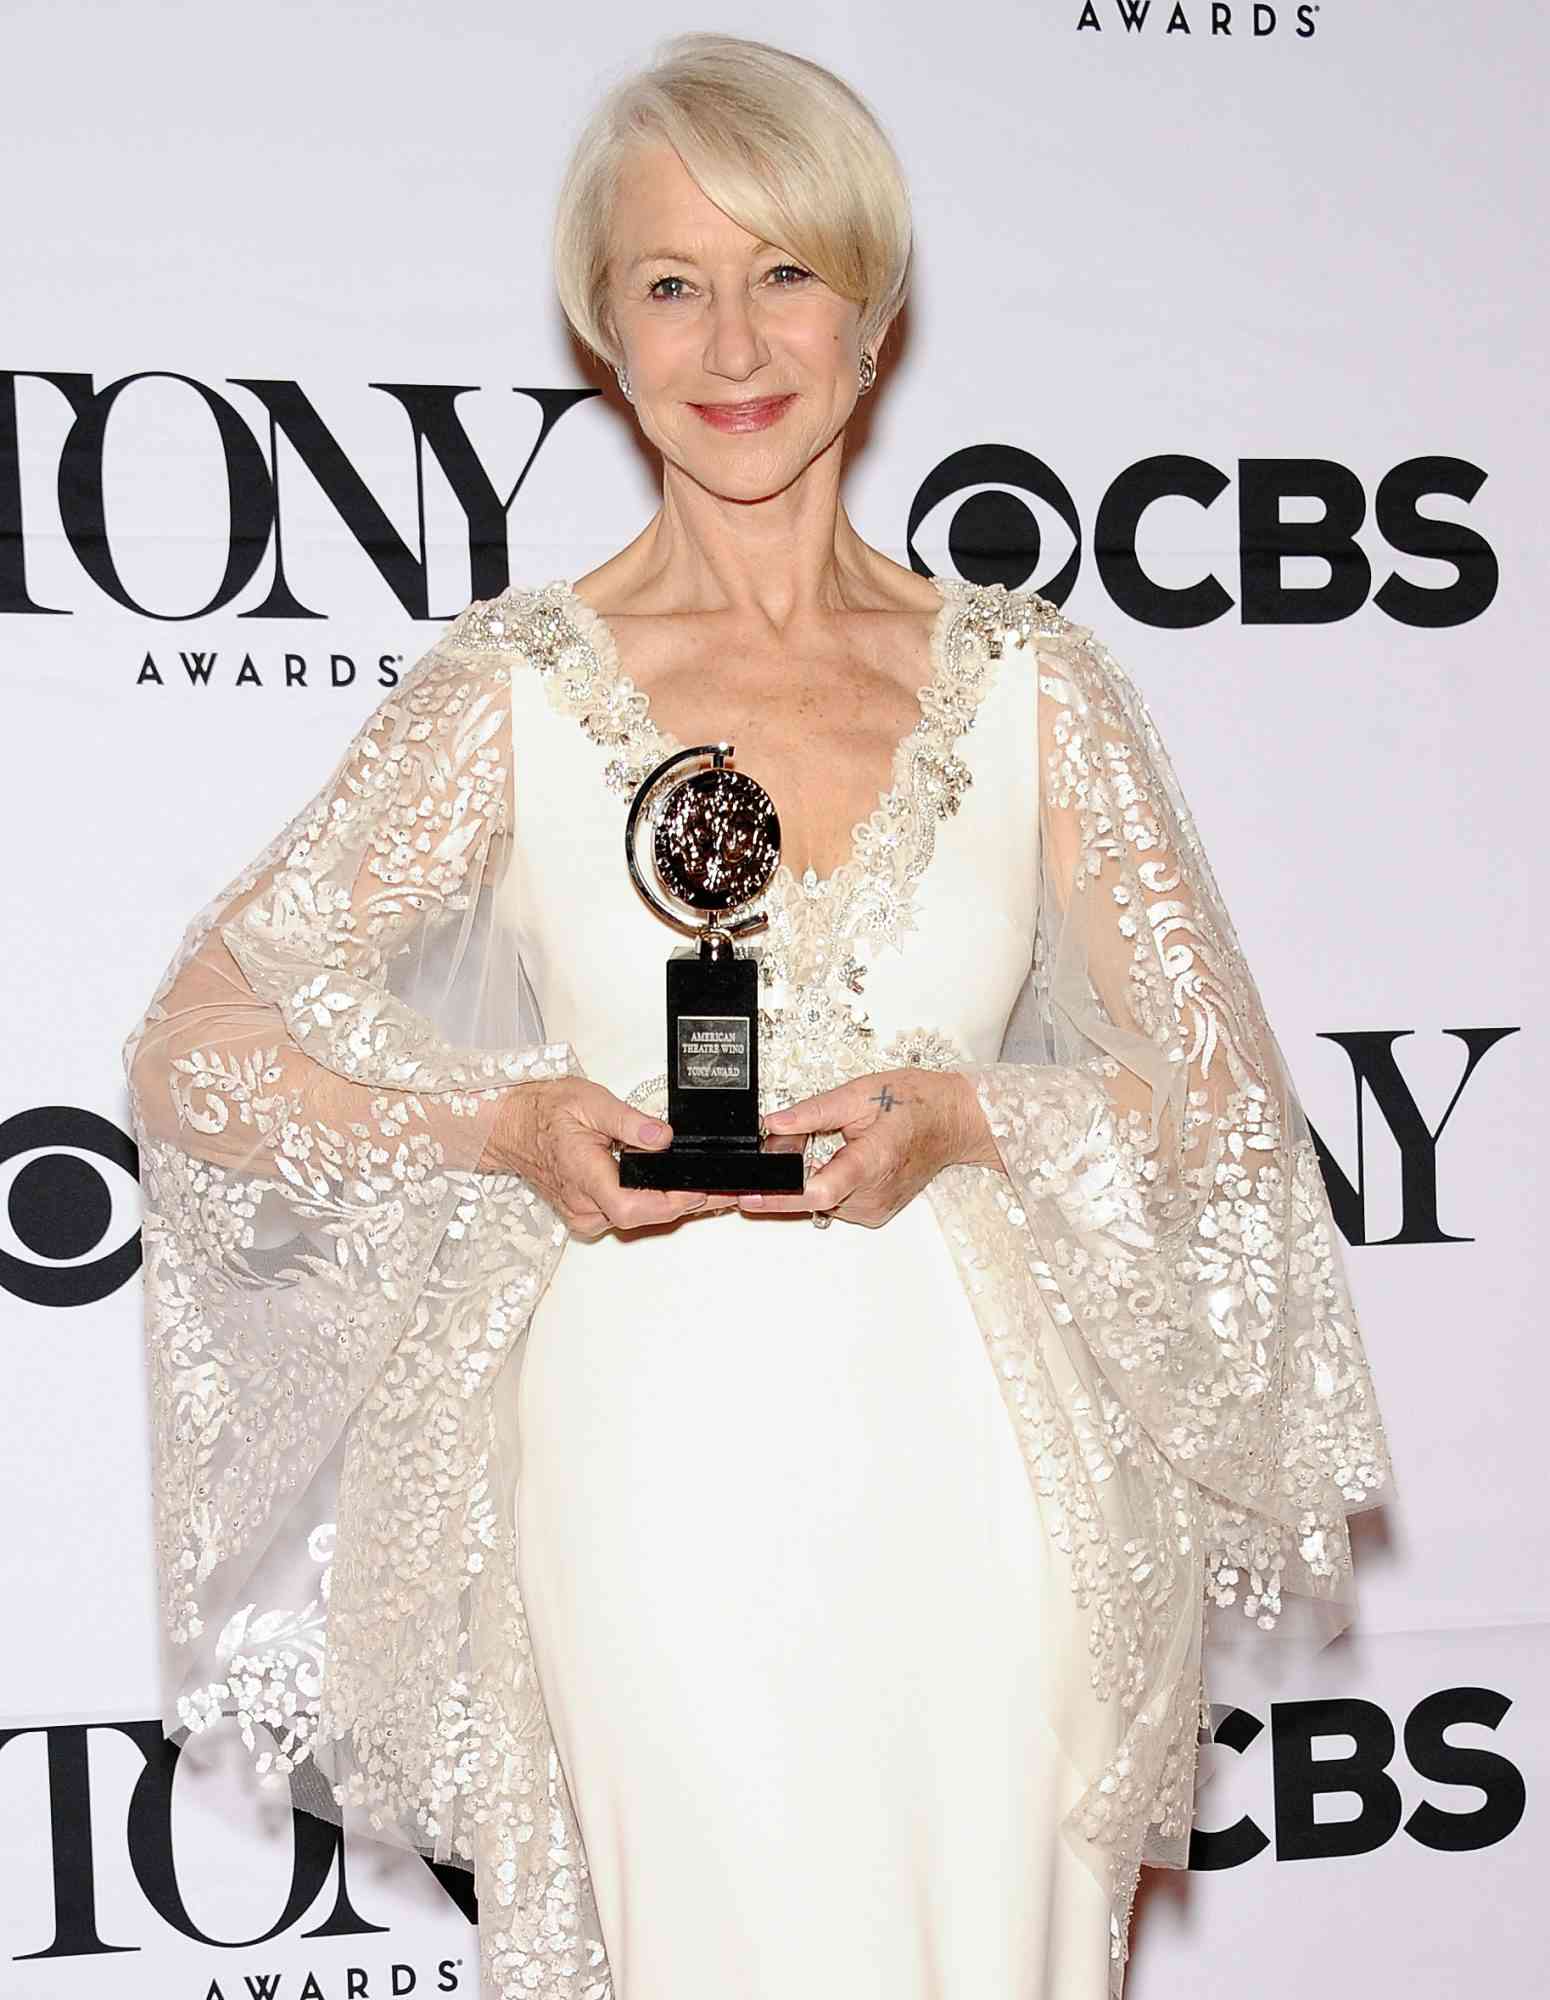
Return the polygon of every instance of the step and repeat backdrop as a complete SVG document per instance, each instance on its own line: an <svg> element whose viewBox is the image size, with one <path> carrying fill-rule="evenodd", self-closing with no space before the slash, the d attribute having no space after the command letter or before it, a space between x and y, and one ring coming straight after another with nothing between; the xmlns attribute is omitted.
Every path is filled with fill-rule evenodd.
<svg viewBox="0 0 1550 2000"><path fill-rule="evenodd" d="M715 13L601 0L584 14L471 0L451 9L7 2L0 342L0 687L4 697L5 1031L0 1043L0 1605L0 1993L21 2000L369 2000L478 1990L468 1876L336 1833L253 1784L234 1728L176 1750L159 1732L135 1171L118 1054L189 919L317 788L368 711L470 598L586 571L639 530L656 492L626 409L570 343L550 290L549 211L571 137L598 92L674 31L707 26L781 42L853 80L893 134L915 189L919 276L852 453L847 500L863 535L919 569L1036 587L1102 635L1142 689L1170 747L1314 1126L1393 1437L1400 1499L1361 1523L1358 1628L1291 1674L1220 1681L1191 1870L1147 1876L1130 1975L1136 2000L1363 1996L1395 1976L1414 2000L1522 1990L1550 1859L1550 1524L1540 1209L1547 1104L1543 995L1545 487L1542 18L1534 9L1342 0L1291 6L1176 0L976 0L949 10L856 0Z"/></svg>

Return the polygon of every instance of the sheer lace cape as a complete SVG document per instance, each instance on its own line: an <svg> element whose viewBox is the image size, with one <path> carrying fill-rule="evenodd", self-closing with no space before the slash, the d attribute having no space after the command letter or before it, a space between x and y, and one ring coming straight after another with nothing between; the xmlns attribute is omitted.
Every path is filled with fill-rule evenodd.
<svg viewBox="0 0 1550 2000"><path fill-rule="evenodd" d="M476 1871L485 1994L606 2000L612 1989L583 1847L535 1677L516 1579L514 1380L527 1327L568 1235L533 1185L480 1165L505 1093L533 1079L583 1073L569 1044L548 1042L520 965L510 876L524 745L512 740L511 676L534 672L603 749L622 805L662 745L597 616L557 583L471 605L379 705L320 792L191 926L124 1053L144 1188L145 1299L167 1733L235 1716L258 1769L308 1812ZM1038 596L946 583L921 721L847 866L814 897L787 876L772 903L768 951L781 955L794 998L762 1019L765 1111L855 1074L915 1062L972 1075L1005 1168L952 1166L926 1189L979 1322L1049 1537L1041 1567L1087 1614L1089 1683L1044 1686L1046 1714L1089 1784L1063 1831L1110 1890L1113 1993L1120 1993L1137 1867L1187 1862L1209 1639L1302 1627L1321 1643L1350 1620L1349 1515L1389 1497L1390 1461L1326 1194L1307 1124L1162 742L1140 696L1101 642ZM1024 674L1040 797L1036 841L1042 889L1026 981L997 1063L977 1065L928 1026L878 1048L858 996L857 936L885 949L910 928L909 890L973 771L957 751L989 661Z"/></svg>

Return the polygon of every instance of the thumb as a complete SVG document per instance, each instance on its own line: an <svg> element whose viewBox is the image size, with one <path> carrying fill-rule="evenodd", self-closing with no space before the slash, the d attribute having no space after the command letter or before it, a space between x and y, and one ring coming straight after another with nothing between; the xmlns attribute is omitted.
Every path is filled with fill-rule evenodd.
<svg viewBox="0 0 1550 2000"><path fill-rule="evenodd" d="M653 1147L665 1146L671 1139L671 1127L664 1122L634 1111L632 1107L623 1106L616 1135L621 1140L634 1145Z"/></svg>

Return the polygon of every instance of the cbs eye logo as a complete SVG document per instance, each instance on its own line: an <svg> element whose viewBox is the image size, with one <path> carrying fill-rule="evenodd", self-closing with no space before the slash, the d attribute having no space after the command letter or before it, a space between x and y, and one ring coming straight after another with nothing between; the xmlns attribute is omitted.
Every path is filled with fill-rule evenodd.
<svg viewBox="0 0 1550 2000"><path fill-rule="evenodd" d="M947 518L935 527L955 572L967 582L985 585L1001 582L1010 590L1020 589L1038 574L1038 593L1058 605L1064 602L1076 583L1081 561L1082 526L1072 495L1049 467L1026 451L996 443L967 447L946 457L923 481L911 505L905 534L912 567L924 574L939 566L923 562L916 537L938 509ZM1043 501L1069 536L1069 549L1057 568L1051 566L1060 552L1058 536L1053 554L1045 549L1045 531L1030 500ZM942 503L961 495L951 511Z"/></svg>
<svg viewBox="0 0 1550 2000"><path fill-rule="evenodd" d="M79 1107L55 1105L31 1108L0 1123L0 1287L27 1303L50 1307L71 1307L92 1304L110 1295L133 1276L142 1262L136 1149L127 1135L107 1120Z"/></svg>
<svg viewBox="0 0 1550 2000"><path fill-rule="evenodd" d="M1473 502L1488 475L1468 460L1440 455L1417 456L1390 467L1369 493L1357 470L1325 458L1238 458L1230 474L1191 454L1157 454L1124 467L1110 480L1095 509L1086 553L1108 598L1122 613L1154 629L1194 629L1234 613L1244 626L1329 624L1353 617L1369 606L1401 625L1438 630L1478 619L1497 594L1501 574L1495 552L1476 528L1436 513L1433 502ZM925 477L911 502L906 525L906 555L919 575L954 573L969 583L1032 589L1059 607L1071 596L1084 560L1084 522L1067 486L1043 460L1012 445L987 442L952 452Z"/></svg>

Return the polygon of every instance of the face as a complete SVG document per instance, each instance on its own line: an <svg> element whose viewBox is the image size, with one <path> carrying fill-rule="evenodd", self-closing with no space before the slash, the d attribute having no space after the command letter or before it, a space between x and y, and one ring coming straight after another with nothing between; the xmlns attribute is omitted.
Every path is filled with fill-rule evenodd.
<svg viewBox="0 0 1550 2000"><path fill-rule="evenodd" d="M781 492L837 440L858 395L860 307L832 291L779 246L760 242L707 199L671 147L638 147L626 162L611 222L609 302L640 426L669 463L718 496L749 502Z"/></svg>

